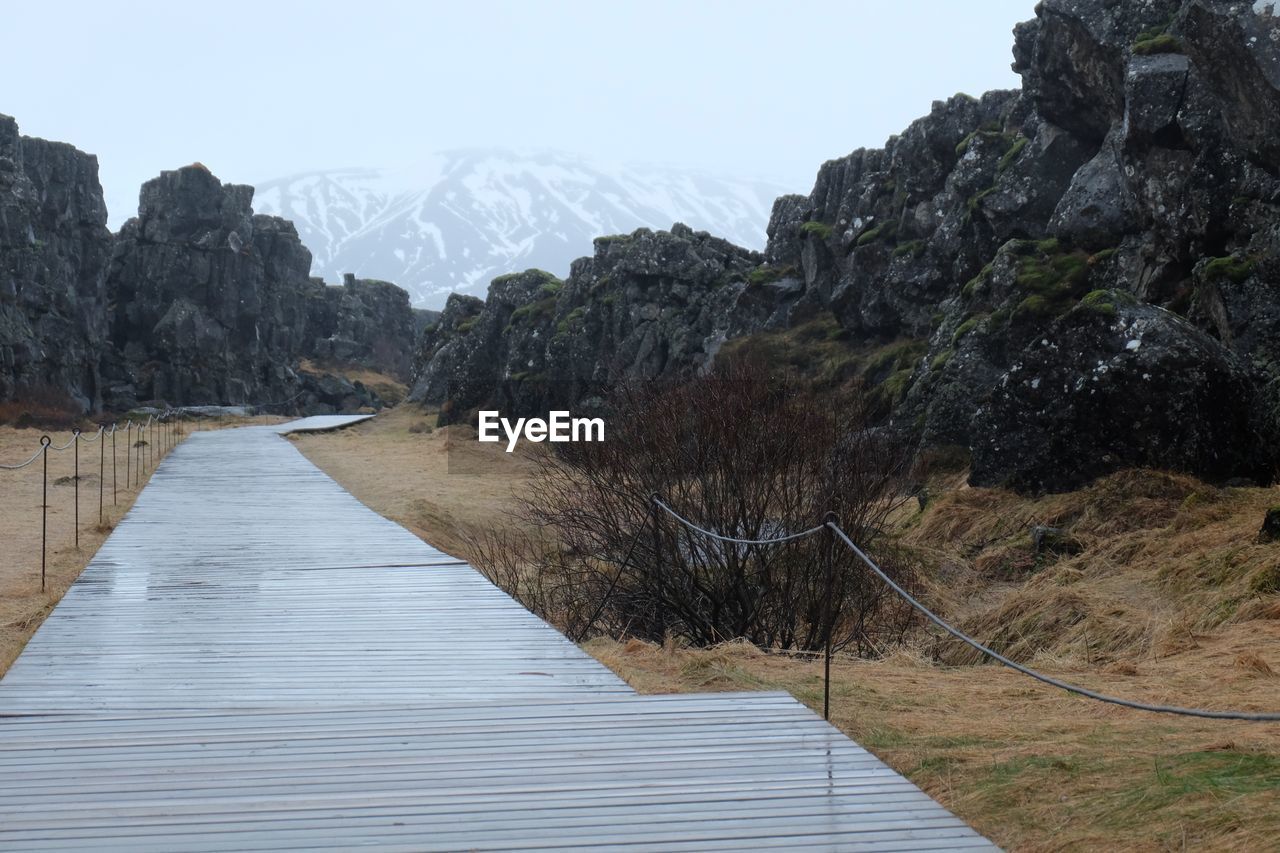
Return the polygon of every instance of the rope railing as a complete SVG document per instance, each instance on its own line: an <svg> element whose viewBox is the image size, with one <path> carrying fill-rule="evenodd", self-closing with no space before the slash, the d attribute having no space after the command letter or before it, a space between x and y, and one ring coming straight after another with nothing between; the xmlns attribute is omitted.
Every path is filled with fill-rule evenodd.
<svg viewBox="0 0 1280 853"><path fill-rule="evenodd" d="M1280 713L1231 710L1221 711L1144 702L1109 695L1050 676L1012 660L978 641L940 617L898 584L856 544L831 516L822 524L798 533L783 535L770 540L742 540L716 533L697 525L678 513L655 495L651 499L655 505L690 529L722 541L756 545L779 544L827 531L848 548L890 589L924 617L950 635L1005 666L1043 683L1089 699L1141 711L1199 718L1259 722L1280 722ZM830 622L827 627L826 680L824 695L824 718L829 718Z"/></svg>
<svg viewBox="0 0 1280 853"><path fill-rule="evenodd" d="M183 433L180 410L167 408L157 413L149 413L146 420L127 418L109 425L101 424L93 433L86 433L77 428L72 430L71 439L56 445L47 433L39 439L40 446L33 456L19 463L0 463L0 471L18 471L43 459L41 514L41 592L47 589L49 451L59 452L73 448L73 532L76 550L80 548L80 444L99 444L99 501L98 522L101 527L105 522L105 483L107 444L106 437L111 436L112 476L112 503L118 505L118 444L116 437L122 428L126 435L126 466L125 487L140 485L144 469L154 469L156 462L177 446ZM128 440L136 433L137 442ZM132 464L136 449L137 465Z"/></svg>
<svg viewBox="0 0 1280 853"><path fill-rule="evenodd" d="M0 470L19 470L28 466L44 455L46 448L43 444L40 449L31 457L22 463L16 464L0 464Z"/></svg>
<svg viewBox="0 0 1280 853"><path fill-rule="evenodd" d="M807 537L823 530L825 525L821 524L799 532L786 534L771 539L750 539L733 537L719 534L699 526L678 513L659 498L655 496L652 500L660 508L687 527L695 531L719 541L745 545L762 545L779 544Z"/></svg>

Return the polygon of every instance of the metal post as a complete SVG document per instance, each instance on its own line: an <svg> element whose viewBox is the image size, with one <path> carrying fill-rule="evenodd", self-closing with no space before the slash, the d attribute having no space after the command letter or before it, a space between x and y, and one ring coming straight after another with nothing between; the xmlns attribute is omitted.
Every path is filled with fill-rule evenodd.
<svg viewBox="0 0 1280 853"><path fill-rule="evenodd" d="M654 559L653 570L653 582L657 608L658 634L660 642L665 644L667 626L665 596L662 563L661 533L658 496L655 492L651 497L651 510L653 525Z"/></svg>
<svg viewBox="0 0 1280 853"><path fill-rule="evenodd" d="M117 505L117 446L116 435L118 431L118 423L113 424L111 436L112 437L113 459L113 506Z"/></svg>
<svg viewBox="0 0 1280 853"><path fill-rule="evenodd" d="M833 625L832 601L834 578L834 552L835 542L834 533L830 525L838 523L835 512L827 512L823 536L826 596L824 622L825 620L824 683L823 712L824 720L829 720L830 700L830 677Z"/></svg>
<svg viewBox="0 0 1280 853"><path fill-rule="evenodd" d="M105 470L105 428L101 427L99 432L100 452L99 502L99 526L102 526L104 521L104 492Z"/></svg>
<svg viewBox="0 0 1280 853"><path fill-rule="evenodd" d="M41 593L45 592L46 587L47 537L47 517L48 501L47 497L48 475L48 449L51 443L51 438L47 435L43 435L40 440L43 451L43 464L42 509L42 548L41 571Z"/></svg>
<svg viewBox="0 0 1280 853"><path fill-rule="evenodd" d="M80 478L79 467L79 457L80 433L80 429L73 429L73 435L74 457L75 460L74 467L74 538L76 550L79 550L79 483Z"/></svg>
<svg viewBox="0 0 1280 853"><path fill-rule="evenodd" d="M132 442L132 419L126 422L126 488L131 488L132 466L132 455L133 451Z"/></svg>

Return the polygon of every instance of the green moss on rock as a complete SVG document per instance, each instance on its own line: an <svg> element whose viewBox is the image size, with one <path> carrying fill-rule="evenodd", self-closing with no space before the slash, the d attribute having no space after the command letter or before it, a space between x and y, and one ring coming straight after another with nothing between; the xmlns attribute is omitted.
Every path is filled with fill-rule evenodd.
<svg viewBox="0 0 1280 853"><path fill-rule="evenodd" d="M980 323L989 316L986 314L978 314L969 317L963 321L953 334L951 340L952 346L957 345L964 337L977 328Z"/></svg>
<svg viewBox="0 0 1280 853"><path fill-rule="evenodd" d="M883 239L887 241L892 239L896 233L897 228L896 223L890 222L884 222L864 232L857 238L856 247L862 247Z"/></svg>
<svg viewBox="0 0 1280 853"><path fill-rule="evenodd" d="M756 287L771 283L786 277L796 275L796 269L792 266L779 267L763 265L751 271L747 277L748 286Z"/></svg>
<svg viewBox="0 0 1280 853"><path fill-rule="evenodd" d="M801 233L810 236L815 236L822 240L826 240L830 238L833 230L830 225L817 221L804 222L800 229Z"/></svg>
<svg viewBox="0 0 1280 853"><path fill-rule="evenodd" d="M1253 274L1255 265L1252 260L1230 256L1213 259L1206 264L1203 271L1204 279L1209 282L1215 282L1227 280L1237 284L1242 283Z"/></svg>
<svg viewBox="0 0 1280 853"><path fill-rule="evenodd" d="M551 295L517 308L511 315L511 323L541 321L547 319L554 311L556 299Z"/></svg>
<svg viewBox="0 0 1280 853"><path fill-rule="evenodd" d="M1131 47L1133 55L1146 56L1160 54L1180 54L1185 52L1182 43L1177 37L1167 33L1161 33L1157 35L1151 35L1144 33L1148 37L1142 38L1140 34L1139 40Z"/></svg>
<svg viewBox="0 0 1280 853"><path fill-rule="evenodd" d="M893 258L906 257L908 256L913 257L924 251L926 244L924 240L920 239L915 239L897 246L892 253Z"/></svg>
<svg viewBox="0 0 1280 853"><path fill-rule="evenodd" d="M1028 136L1019 135L1001 158L997 168L997 174L1002 174L1014 163L1029 142Z"/></svg>

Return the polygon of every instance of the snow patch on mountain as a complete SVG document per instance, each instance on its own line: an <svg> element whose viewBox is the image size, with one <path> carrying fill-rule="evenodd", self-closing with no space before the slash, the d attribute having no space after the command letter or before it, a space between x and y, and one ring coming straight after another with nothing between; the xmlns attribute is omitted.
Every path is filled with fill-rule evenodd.
<svg viewBox="0 0 1280 853"><path fill-rule="evenodd" d="M257 212L291 218L314 257L313 273L335 283L345 273L393 281L408 290L418 307L440 307L451 291L482 295L493 277L535 266L564 277L572 260L591 253L593 238L647 227L664 230L679 221L750 248L762 248L772 201L786 189L763 181L736 180L688 170L660 167L605 167L578 156L555 152L526 153L503 150L462 150L435 155L412 169L339 169L304 173L257 184L254 205Z"/></svg>

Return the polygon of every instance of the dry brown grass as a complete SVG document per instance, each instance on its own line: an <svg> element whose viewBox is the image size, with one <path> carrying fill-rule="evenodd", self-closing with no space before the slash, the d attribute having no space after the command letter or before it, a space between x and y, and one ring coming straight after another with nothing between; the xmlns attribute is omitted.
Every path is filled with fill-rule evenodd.
<svg viewBox="0 0 1280 853"><path fill-rule="evenodd" d="M1029 499L998 490L963 488L958 477L931 485L936 497L923 512L902 512L900 539L934 566L930 602L978 634L1054 675L1110 693L1161 703L1280 711L1280 546L1255 543L1265 508L1280 502L1277 489L1215 489L1179 475L1124 472L1076 493ZM1144 714L1077 698L992 665L946 664L970 657L924 634L909 649L877 662L838 660L833 669L833 722L1006 849L1027 850L1274 850L1280 834L1280 725L1206 721ZM349 431L298 438L300 448L367 504L446 550L465 556L466 531L514 523L515 493L533 474L531 462L489 445L463 444L467 475L449 474L444 449L449 430L413 432L427 417L406 407ZM772 655L739 643L700 651L594 639L585 648L643 692L783 689L817 710L822 700L821 667L817 661ZM1078 556L1037 556L1030 553L1029 524L1060 525L1085 547Z"/></svg>
<svg viewBox="0 0 1280 853"><path fill-rule="evenodd" d="M961 489L944 494L911 523L903 539L970 568L964 584L936 591L964 627L1021 660L1045 653L1087 664L1151 660L1196 647L1201 636L1227 625L1269 618L1277 603L1273 583L1280 560L1280 547L1257 543L1257 532L1268 507L1280 500L1280 490L1251 488L1215 489L1186 476L1127 470L1077 492L1028 500L998 489ZM1064 529L1084 547L1083 552L1075 556L1034 555L1027 526L1044 523ZM946 654L950 662L975 662L978 654L967 649L951 648Z"/></svg>
<svg viewBox="0 0 1280 853"><path fill-rule="evenodd" d="M314 376L332 374L340 376L353 383L359 382L376 393L387 405L394 406L400 403L406 396L408 389L404 383L389 375L360 366L322 362L304 359L300 363L301 372Z"/></svg>
<svg viewBox="0 0 1280 853"><path fill-rule="evenodd" d="M1093 703L1036 685L1017 674L991 666L944 668L908 651L881 661L838 660L833 666L833 723L1006 849L1031 851L1207 849L1249 851L1273 849L1280 834L1280 737L1277 726L1158 717ZM822 663L766 654L736 643L709 650L676 649L596 639L586 649L645 693L763 689L786 690L820 714L822 698ZM1280 697L1280 680L1231 664L1235 650L1280 641L1280 632L1271 624L1262 638L1237 627L1197 661L1171 661L1144 666L1139 674L1054 666L1052 672L1103 690L1152 699L1275 708Z"/></svg>
<svg viewBox="0 0 1280 853"><path fill-rule="evenodd" d="M72 449L49 454L49 541L46 591L40 591L42 462L17 471L0 471L0 677L134 502L137 491L125 483L125 441L122 433L116 444L118 457L116 503L112 501L111 449L108 442L105 468L103 524L98 524L99 443L81 444L80 517L80 544L76 549L74 530L74 459ZM42 430L0 427L0 461L11 463L24 461L38 449ZM277 422L283 419L274 418L233 418L189 424L187 430L220 428L251 423ZM72 434L68 431L49 432L55 446L66 442Z"/></svg>
<svg viewBox="0 0 1280 853"><path fill-rule="evenodd" d="M523 453L506 454L499 444L478 444L469 426L455 425L439 429L430 428L436 419L415 406L405 405L344 430L291 436L299 450L348 489L359 500L448 553L468 559L468 540L489 526L517 526L514 496L535 473L535 465Z"/></svg>

